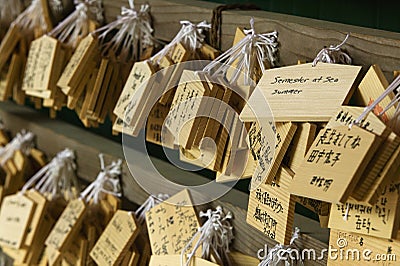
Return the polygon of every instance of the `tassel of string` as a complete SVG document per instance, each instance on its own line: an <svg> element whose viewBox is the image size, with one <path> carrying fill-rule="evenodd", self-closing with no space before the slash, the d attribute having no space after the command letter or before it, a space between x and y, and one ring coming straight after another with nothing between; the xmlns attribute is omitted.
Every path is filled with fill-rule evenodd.
<svg viewBox="0 0 400 266"><path fill-rule="evenodd" d="M296 246L295 241L299 238L300 234L300 230L297 226L294 231L289 245L286 246L281 244L278 244L275 246L270 250L269 251L267 256L264 260L260 262L258 266L275 266L279 264L280 262L284 262L286 266L288 266L297 265L298 261L294 259L293 260L291 255L290 257L292 251L295 250L299 251L299 248ZM301 265L303 265L303 261L299 257Z"/></svg>
<svg viewBox="0 0 400 266"><path fill-rule="evenodd" d="M230 263L227 253L229 253L229 245L233 238L233 228L229 222L232 218L232 214L229 212L225 215L222 209L219 205L214 212L209 208L206 213L200 211L200 217L206 217L207 221L199 228L197 232L185 246L181 253L181 265L189 266L198 249L202 246L202 252L201 257L205 259L209 259L211 254L216 256L220 262L221 261L225 260L228 266ZM198 239L188 255L186 257L186 253L191 248L195 239Z"/></svg>
<svg viewBox="0 0 400 266"><path fill-rule="evenodd" d="M121 193L120 182L119 176L121 175L121 170L122 160L114 161L109 165L105 166L103 154L99 154L99 157L101 166L101 170L98 175L96 179L90 184L87 187L81 194L80 196L88 202L93 200L93 204L98 204L100 200L104 198L105 194L109 194L113 195L117 197L121 197Z"/></svg>
<svg viewBox="0 0 400 266"><path fill-rule="evenodd" d="M19 150L26 155L29 155L31 150L32 149L34 145L33 141L35 136L32 132L23 130L21 132L17 133L17 134L6 146L2 147L0 147L0 165L4 165L7 161L13 157L15 152Z"/></svg>
<svg viewBox="0 0 400 266"><path fill-rule="evenodd" d="M120 16L114 21L95 31L94 34L99 34L98 37L103 56L116 55L119 61L137 61L145 49L154 45L156 39L152 36L153 30L151 23L150 6L146 4L141 5L140 10L136 12L133 0L129 0L130 8L122 7ZM109 34L114 32L117 31L110 40L108 38Z"/></svg>
<svg viewBox="0 0 400 266"><path fill-rule="evenodd" d="M39 27L44 31L42 32L47 32L49 29L47 24L43 15L43 9L42 5L41 0L32 0L31 4L11 23L16 26L17 26L24 32L32 32L35 28Z"/></svg>
<svg viewBox="0 0 400 266"><path fill-rule="evenodd" d="M196 49L201 48L205 38L203 31L206 29L210 29L211 25L203 21L197 24L195 24L189 21L180 21L182 26L180 30L177 34L172 41L156 54L148 60L159 63L162 58L171 53L176 44L181 43L191 52L194 52Z"/></svg>
<svg viewBox="0 0 400 266"><path fill-rule="evenodd" d="M276 31L262 34L256 34L254 27L254 18L250 19L251 30L246 30L243 32L247 35L235 45L222 54L205 67L202 71L210 73L212 77L220 76L227 80L229 84L236 85L240 75L244 75L244 85L254 85L251 79L254 67L256 61L260 67L262 73L266 72L266 66L268 63L272 66L276 65L278 61L278 34ZM229 77L227 76L228 70L233 70L233 74ZM238 65L233 67L234 63Z"/></svg>
<svg viewBox="0 0 400 266"><path fill-rule="evenodd" d="M78 181L75 173L76 169L75 158L74 152L70 149L66 148L55 156L48 164L43 167L25 183L21 191L23 193L32 187L33 187L43 195L48 195L52 198L59 196L65 197L67 199L71 199L76 198L76 190L78 187Z"/></svg>
<svg viewBox="0 0 400 266"><path fill-rule="evenodd" d="M73 12L65 19L54 28L49 34L51 36L57 38L61 42L70 47L75 48L78 44L81 38L86 37L89 33L90 28L90 24L89 15L94 14L99 22L103 20L102 10L100 2L96 0L75 0L75 11Z"/></svg>
<svg viewBox="0 0 400 266"><path fill-rule="evenodd" d="M169 198L169 195L167 194L158 194L157 196L151 195L147 198L145 202L135 211L135 216L138 223L142 225L145 223L145 214L151 209Z"/></svg>
<svg viewBox="0 0 400 266"><path fill-rule="evenodd" d="M319 52L316 57L313 61L312 66L316 66L318 62L331 63L335 63L351 65L352 64L352 60L350 56L341 49L344 46L348 39L350 35L348 34L347 34L344 40L338 45L334 46L332 45L321 50Z"/></svg>
<svg viewBox="0 0 400 266"><path fill-rule="evenodd" d="M396 92L395 96L390 102L378 115L379 116L383 115L391 108L395 106L395 113L393 118L389 121L388 125L392 130L398 134L400 134L400 109L399 105L400 97L400 91L398 90L400 86L400 75L394 79L394 80L378 98L368 106L364 109L363 113L350 124L349 127L350 129L354 125L358 125L365 119L367 115L377 107L382 101L384 99L394 92Z"/></svg>

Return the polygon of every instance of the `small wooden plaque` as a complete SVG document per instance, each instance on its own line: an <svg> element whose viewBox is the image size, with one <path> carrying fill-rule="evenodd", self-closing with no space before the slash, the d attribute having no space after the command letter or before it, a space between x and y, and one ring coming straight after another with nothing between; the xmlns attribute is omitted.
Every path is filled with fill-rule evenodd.
<svg viewBox="0 0 400 266"><path fill-rule="evenodd" d="M20 248L23 244L27 235L30 223L36 207L34 202L25 196L21 194L15 194L13 195L7 196L3 199L0 211L0 244L6 246L16 249Z"/></svg>
<svg viewBox="0 0 400 266"><path fill-rule="evenodd" d="M399 182L388 185L380 196L377 203L371 206L366 203L360 202L350 198L345 204L332 204L329 219L329 228L339 229L351 232L390 239L396 237L399 226L399 218L397 214L399 210Z"/></svg>
<svg viewBox="0 0 400 266"><path fill-rule="evenodd" d="M312 121L325 122L330 120L331 116L349 97L353 85L362 67L348 65L323 63L319 63L314 67L310 63L278 68L267 70L262 77L256 88L262 91L265 99L254 94L253 93L240 116L243 121L249 122L257 120L253 114L261 114L271 115L262 110L265 105L263 101L267 100L276 122L283 122L287 121L298 122L310 122ZM250 106L256 110L255 113L251 110ZM256 109L261 107L261 111ZM257 117L258 120L263 117Z"/></svg>
<svg viewBox="0 0 400 266"><path fill-rule="evenodd" d="M93 248L90 253L90 257L99 265L119 265L119 264L129 250L130 246L134 241L136 237L139 232L133 213L125 211L118 210L113 217L106 228Z"/></svg>
<svg viewBox="0 0 400 266"><path fill-rule="evenodd" d="M83 199L76 199L69 202L67 206L61 215L47 239L45 243L47 247L51 248L53 250L57 250L61 252L65 251L68 247L68 245L72 242L76 232L79 230L83 220L86 209L86 205Z"/></svg>
<svg viewBox="0 0 400 266"><path fill-rule="evenodd" d="M165 255L180 254L182 250L195 234L200 226L196 213L191 202L190 196L187 190L184 190L168 199L168 202L164 202L154 207L146 213L146 220L151 247L152 254L157 255ZM188 251L192 250L190 246ZM197 250L200 252L201 248Z"/></svg>
<svg viewBox="0 0 400 266"><path fill-rule="evenodd" d="M369 162L377 148L378 139L375 134L369 132L357 126L353 126L350 130L348 126L342 126L332 127L328 126L321 130L313 144L309 150L290 187L290 192L297 195L334 203L340 202L344 203L354 189L361 176L362 171Z"/></svg>
<svg viewBox="0 0 400 266"><path fill-rule="evenodd" d="M272 184L262 184L250 192L249 198L249 202L246 221L269 237L281 244L289 244L291 237L294 218L295 197L289 194L288 188L291 182L294 173L288 169L283 167L280 167L275 180Z"/></svg>

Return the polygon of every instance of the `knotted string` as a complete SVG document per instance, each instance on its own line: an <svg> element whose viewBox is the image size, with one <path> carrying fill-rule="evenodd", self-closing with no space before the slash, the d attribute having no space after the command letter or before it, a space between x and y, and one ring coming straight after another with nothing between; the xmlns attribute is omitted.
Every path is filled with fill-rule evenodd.
<svg viewBox="0 0 400 266"><path fill-rule="evenodd" d="M350 35L348 34L347 34L344 40L340 44L336 46L330 45L330 47L323 48L317 55L315 59L313 61L312 66L316 66L318 62L331 63L337 63L351 65L352 61L351 57L340 48L347 42L347 41Z"/></svg>
<svg viewBox="0 0 400 266"><path fill-rule="evenodd" d="M98 175L96 179L82 192L80 196L88 202L93 200L93 204L98 204L101 199L103 199L105 194L109 194L113 195L117 197L121 197L119 177L121 174L121 169L122 161L120 158L117 162L113 161L109 166L105 166L104 162L104 158L103 154L99 154L99 157L101 166L101 170Z"/></svg>
<svg viewBox="0 0 400 266"><path fill-rule="evenodd" d="M135 216L138 223L142 225L145 221L145 217L146 213L147 212L151 209L169 198L169 195L167 194L158 194L157 196L151 195L147 198L145 202L135 211Z"/></svg>
<svg viewBox="0 0 400 266"><path fill-rule="evenodd" d="M231 85L236 85L240 74L244 74L244 85L252 85L253 83L251 79L254 68L255 58L263 74L266 69L267 60L271 66L275 66L278 61L278 34L276 31L268 33L258 34L255 32L254 25L254 18L251 18L250 23L252 29L243 31L247 35L235 45L222 54L205 67L203 71L211 73L213 69L218 68L212 72L211 76L215 77L217 76L221 76L227 80ZM231 77L227 77L227 73L229 69L232 69L232 65L237 62L239 64L234 67L234 72Z"/></svg>
<svg viewBox="0 0 400 266"><path fill-rule="evenodd" d="M260 262L258 266L274 266L278 265L279 262L284 261L285 265L286 266L297 265L297 261L292 259L290 255L293 249L294 250L298 250L300 249L296 246L295 241L299 238L300 234L300 230L297 226L294 231L289 245L285 245L279 244L275 245L268 253L267 258ZM300 262L302 265L304 264L299 255Z"/></svg>
<svg viewBox="0 0 400 266"><path fill-rule="evenodd" d="M77 178L75 173L76 169L75 158L74 152L70 149L67 148L57 154L50 162L39 170L35 175L30 178L22 188L21 193L23 193L35 185L35 189L44 195L50 195L51 200L57 196L63 196L67 199L71 199L76 198L76 191L72 188L77 188L78 186Z"/></svg>
<svg viewBox="0 0 400 266"><path fill-rule="evenodd" d="M394 80L386 89L373 103L366 107L364 109L363 113L349 125L349 129L354 125L359 125L366 117L370 112L374 110L377 105L386 97L400 87L400 76L397 76ZM400 133L399 122L400 114L399 105L397 105L396 108L394 117L389 121L389 125L394 132ZM377 116L382 116L388 110L392 107L396 105L400 100L400 91L397 91L396 95L384 109Z"/></svg>
<svg viewBox="0 0 400 266"><path fill-rule="evenodd" d="M11 23L16 26L17 26L22 30L20 31L28 32L32 32L35 28L39 27L45 32L49 31L49 26L46 22L43 13L43 8L41 2L41 0L32 0L31 4Z"/></svg>
<svg viewBox="0 0 400 266"><path fill-rule="evenodd" d="M172 41L156 54L149 59L150 61L154 62L159 63L161 59L172 52L174 47L179 43L182 43L190 52L194 52L196 49L201 48L205 38L205 35L203 34L203 30L211 28L211 25L203 21L197 24L192 23L189 21L179 21L182 25L181 29L177 34Z"/></svg>
<svg viewBox="0 0 400 266"><path fill-rule="evenodd" d="M5 146L4 147L0 147L0 165L3 166L7 161L13 157L15 152L19 150L24 154L29 156L30 152L34 145L33 141L35 136L32 132L23 130L21 132L17 133L15 137Z"/></svg>
<svg viewBox="0 0 400 266"><path fill-rule="evenodd" d="M209 208L206 213L200 211L200 217L207 217L207 221L200 227L196 233L183 249L181 253L181 265L189 266L198 248L202 247L202 253L201 257L205 259L209 259L212 251L212 255L215 255L219 261L226 260L227 265L231 265L227 253L229 253L229 245L233 238L233 228L228 220L232 219L232 215L229 211L226 216L222 209L219 205L214 212ZM191 252L187 256L184 256L198 236L198 239Z"/></svg>
<svg viewBox="0 0 400 266"><path fill-rule="evenodd" d="M141 5L140 10L136 12L134 5L133 0L129 0L130 8L122 7L121 10L121 15L114 21L103 27L93 32L100 35L98 37L103 56L116 55L119 60L128 61L136 61L140 58L143 51L147 48L154 45L155 40L152 35L153 29L151 25L150 6L146 4ZM107 37L110 33L114 33L117 29L117 31L109 41Z"/></svg>
<svg viewBox="0 0 400 266"><path fill-rule="evenodd" d="M96 0L75 0L75 11L73 12L65 19L54 28L49 34L51 36L56 38L63 43L68 46L75 48L78 44L81 38L86 37L89 33L90 19L89 19L92 14L96 16L96 20L100 23L104 20L102 13L103 12L100 1Z"/></svg>
<svg viewBox="0 0 400 266"><path fill-rule="evenodd" d="M20 15L24 7L21 0L0 0L0 7L1 7L0 11L0 15L1 27L8 28L11 23Z"/></svg>
<svg viewBox="0 0 400 266"><path fill-rule="evenodd" d="M49 6L50 5L52 10L59 14L61 14L62 13L64 8L63 5L62 1L60 0L50 0L49 2Z"/></svg>

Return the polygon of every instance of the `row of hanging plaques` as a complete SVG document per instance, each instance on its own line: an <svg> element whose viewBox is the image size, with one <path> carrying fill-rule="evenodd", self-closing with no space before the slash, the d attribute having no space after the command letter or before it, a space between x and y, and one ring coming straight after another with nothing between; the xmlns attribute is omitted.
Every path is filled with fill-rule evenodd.
<svg viewBox="0 0 400 266"><path fill-rule="evenodd" d="M83 2L78 4L74 12L52 29L42 24L43 1L34 1L11 25L0 46L0 69L5 73L1 89L4 99L12 97L21 104L27 95L38 105L58 111L65 106L76 111L85 126L98 126L109 115L113 122L113 131L137 137L144 128L147 140L179 151L180 159L217 172L216 182L236 181L245 178L251 178L251 183L247 222L280 244L290 244L293 227L294 207L296 203L304 204L320 215L321 226L380 239L396 239L398 227L398 183L400 158L398 87L400 78L396 76L391 84L375 64L363 72L360 66L352 65L351 56L344 50L349 34L341 44L322 49L311 63L299 61L298 65L278 67L278 32L256 33L251 19L250 29L237 29L232 47L222 54L205 43L205 31L211 26L205 22L195 24L182 20L182 28L168 45L164 46L152 36L150 5L144 5L137 9L130 2L130 8L122 8L121 15L116 21L101 27L101 9L98 2Z"/></svg>

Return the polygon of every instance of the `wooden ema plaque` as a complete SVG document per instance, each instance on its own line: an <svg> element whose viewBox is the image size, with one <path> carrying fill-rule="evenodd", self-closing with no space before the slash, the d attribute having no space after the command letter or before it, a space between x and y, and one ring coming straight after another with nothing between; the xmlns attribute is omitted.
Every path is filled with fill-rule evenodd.
<svg viewBox="0 0 400 266"><path fill-rule="evenodd" d="M315 124L309 123L297 123L297 129L284 157L283 162L287 166L296 173L298 170L305 157L305 156L312 144L316 135L316 130L317 128Z"/></svg>
<svg viewBox="0 0 400 266"><path fill-rule="evenodd" d="M292 123L277 123L276 125L271 121L265 121L261 126L255 121L249 130L248 137L249 146L254 160L258 162L252 178L252 186L261 183L271 183L276 174L281 163L284 155L293 137L296 130L296 125Z"/></svg>
<svg viewBox="0 0 400 266"><path fill-rule="evenodd" d="M253 117L257 114L263 114L263 109L257 110L257 108L264 108L265 99L271 109L276 122L283 122L287 121L296 122L309 122L313 121L324 122L329 121L332 115L342 104L346 102L351 94L351 90L354 82L357 77L361 67L348 65L320 63L313 67L311 63L306 64L296 65L266 70L256 88L261 91L265 98L264 100L253 93L240 116L243 121L248 122L254 121L263 117ZM257 111L254 112L251 110L250 106Z"/></svg>
<svg viewBox="0 0 400 266"><path fill-rule="evenodd" d="M166 69L164 76L160 84L160 88L164 89L164 94L160 97L159 102L164 105L171 104L173 98L176 90L175 86L178 82L181 77L182 73L185 70L184 65L178 64L187 61L192 58L193 54L188 50L185 47L182 43L178 43L172 50L169 58L161 58L159 65L161 68L165 68L169 60L173 66Z"/></svg>
<svg viewBox="0 0 400 266"><path fill-rule="evenodd" d="M371 193L371 189L375 189L375 183L381 183L382 178L381 174L383 169L393 154L400 143L400 138L387 127L377 116L372 113L369 113L360 125L363 128L379 137L382 141L382 142L372 159L363 171L362 176L358 182L355 189L351 194L354 199L361 201ZM332 119L327 126L337 126L341 125L348 126L357 118L361 115L365 108L361 107L343 106L334 114L335 119Z"/></svg>
<svg viewBox="0 0 400 266"><path fill-rule="evenodd" d="M2 72L4 66L7 62L11 56L13 51L14 51L18 43L21 39L20 28L15 25L16 24L11 24L6 34L2 40L1 39L0 48L0 72Z"/></svg>
<svg viewBox="0 0 400 266"><path fill-rule="evenodd" d="M363 202L367 202L370 204L374 204L378 201L379 196L384 189L392 180L397 178L398 176L398 170L400 166L400 145L393 154L385 166L382 170L380 174L380 177L376 180L367 194L364 198Z"/></svg>
<svg viewBox="0 0 400 266"><path fill-rule="evenodd" d="M128 133L136 137L145 126L146 121L153 107L158 106L157 97L159 96L160 90L163 90L164 88L158 81L158 75L152 75L146 86L142 84L132 97L130 102L127 108L125 119L127 124L129 125L129 129L132 128ZM160 81L163 82L163 79Z"/></svg>
<svg viewBox="0 0 400 266"><path fill-rule="evenodd" d="M3 73L1 74L0 89L0 100L3 101L7 100L9 98L13 95L13 89L19 81L20 76L24 73L20 73L23 66L23 59L21 54L17 52L16 52L12 54L11 61L6 74L3 82Z"/></svg>
<svg viewBox="0 0 400 266"><path fill-rule="evenodd" d="M399 227L399 219L398 215L399 207L399 181L392 183L387 186L380 196L377 203L373 205L369 205L365 203L350 199L344 204L332 204L329 219L329 228L339 229L371 236L386 238L388 239L396 237L397 231Z"/></svg>
<svg viewBox="0 0 400 266"><path fill-rule="evenodd" d="M57 68L60 68L59 64L62 64L62 60L60 61L61 46L58 40L45 35L33 41L30 48L25 71L22 88L28 95L49 99L55 86L57 81L55 78L57 75Z"/></svg>
<svg viewBox="0 0 400 266"><path fill-rule="evenodd" d="M147 141L173 149L174 148L173 141L173 137L168 130L163 129L163 124L168 114L171 105L170 99L171 95L163 94L153 106L147 119L146 130L146 141ZM157 76L162 76L159 80L155 81L154 85L154 89L159 93L161 88L161 90L167 90L172 89L167 87L167 84L170 80L172 74L174 70L173 62L168 55L162 57L158 63L158 68L161 70L157 72Z"/></svg>
<svg viewBox="0 0 400 266"><path fill-rule="evenodd" d="M78 235L75 239L69 246L67 250L61 254L62 256L61 261L61 265L73 265L82 266L90 264L86 261L87 249L87 240L84 236Z"/></svg>
<svg viewBox="0 0 400 266"><path fill-rule="evenodd" d="M21 194L15 194L13 195L7 196L3 199L0 212L0 244L11 248L18 249L22 246L25 240L29 227L33 215L36 207L34 202L25 196Z"/></svg>
<svg viewBox="0 0 400 266"><path fill-rule="evenodd" d="M292 183L289 189L291 193L301 196L320 200L335 203L339 202L344 203L348 198L354 189L366 166L377 149L376 143L378 139L375 134L369 132L357 126L353 126L351 129L347 126L327 126L321 130L313 144L309 150L299 170L295 175Z"/></svg>
<svg viewBox="0 0 400 266"><path fill-rule="evenodd" d="M262 184L254 190L250 191L246 222L256 228L272 239L283 245L289 244L291 237L294 218L295 196L291 195L288 190L290 184L294 173L289 169L284 167L280 167L277 173L275 181L271 184Z"/></svg>
<svg viewBox="0 0 400 266"><path fill-rule="evenodd" d="M183 249L196 233L200 225L195 211L192 205L188 190L184 190L168 199L168 202L164 202L154 207L146 213L146 222L151 246L152 254L157 255L165 255L180 254ZM201 248L199 248L197 252L201 252ZM188 250L191 250L191 246Z"/></svg>
<svg viewBox="0 0 400 266"><path fill-rule="evenodd" d="M200 120L197 114L202 114L207 101L203 100L203 96L209 96L210 90L202 81L202 80L194 71L184 70L173 99L169 115L165 122L165 125L170 132L175 136L174 144L178 144L184 148L190 148L193 144Z"/></svg>
<svg viewBox="0 0 400 266"><path fill-rule="evenodd" d="M120 118L124 120L125 111L128 106L132 96L134 95L136 90L140 87L143 82L147 82L149 80L150 76L154 74L153 67L147 62L136 62L133 66L127 81L119 98L116 106L114 110L114 114L115 114Z"/></svg>
<svg viewBox="0 0 400 266"><path fill-rule="evenodd" d="M400 252L400 240L391 240L369 236L359 234L335 229L331 229L330 233L329 244L331 249L331 253L328 257L327 265L332 266L363 265L398 265L398 259L397 257Z"/></svg>
<svg viewBox="0 0 400 266"><path fill-rule="evenodd" d="M364 107L368 106L378 98L385 91L389 84L386 78L378 65L372 65L367 72L361 81L357 89L354 94L353 98L356 104ZM386 97L374 108L373 112L377 115L384 110L384 109L390 102L395 96L393 92ZM381 117L382 121L386 123L393 118L395 111L395 105L386 111Z"/></svg>
<svg viewBox="0 0 400 266"><path fill-rule="evenodd" d="M86 205L83 199L77 199L70 201L47 238L45 244L53 250L63 252L67 249L69 244L74 240L75 234L80 228L83 221L84 216L86 209Z"/></svg>
<svg viewBox="0 0 400 266"><path fill-rule="evenodd" d="M62 90L64 94L69 95L73 95L73 89L75 89L81 81L84 75L89 75L85 69L95 53L94 52L97 48L97 41L92 34L88 34L79 44L69 61L61 75L57 83L57 84Z"/></svg>
<svg viewBox="0 0 400 266"><path fill-rule="evenodd" d="M40 226L42 224L46 214L48 203L47 199L41 194L37 191L33 189L26 191L25 195L36 204L35 212L33 213L31 222L30 222L28 230L25 241L25 246L32 246L33 243L35 239L39 238L38 234L43 234L43 232L39 232Z"/></svg>
<svg viewBox="0 0 400 266"><path fill-rule="evenodd" d="M134 241L139 231L133 214L130 212L118 210L113 217L102 234L90 253L90 257L99 265L119 265L119 264L129 250L130 247Z"/></svg>

